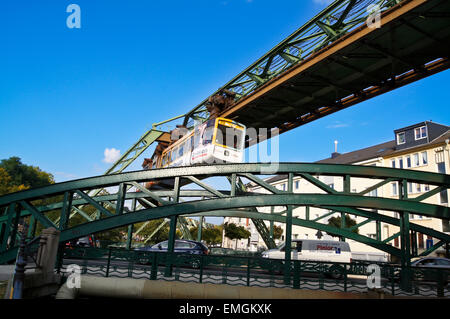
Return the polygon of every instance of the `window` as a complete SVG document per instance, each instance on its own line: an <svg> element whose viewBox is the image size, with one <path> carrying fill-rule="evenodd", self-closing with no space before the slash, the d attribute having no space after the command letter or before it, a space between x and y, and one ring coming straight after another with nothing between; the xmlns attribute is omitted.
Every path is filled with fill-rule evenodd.
<svg viewBox="0 0 450 319"><path fill-rule="evenodd" d="M408 182L408 193L412 193L413 191L413 186L411 182Z"/></svg>
<svg viewBox="0 0 450 319"><path fill-rule="evenodd" d="M440 201L442 204L446 204L448 203L448 199L447 190L444 190L440 192ZM445 174L446 172L445 166L445 162L441 161L443 162L438 162L437 167L438 165L438 172L442 174Z"/></svg>
<svg viewBox="0 0 450 319"><path fill-rule="evenodd" d="M397 186L397 182L391 184L392 186L392 194L393 196L397 196L398 194Z"/></svg>
<svg viewBox="0 0 450 319"><path fill-rule="evenodd" d="M394 168L397 166L395 165L395 163L396 165L395 160L391 160L391 167Z"/></svg>
<svg viewBox="0 0 450 319"><path fill-rule="evenodd" d="M422 157L422 163L423 165L427 165L428 164L427 153L426 151L421 153Z"/></svg>
<svg viewBox="0 0 450 319"><path fill-rule="evenodd" d="M375 189L371 191L368 193L368 196L377 197L377 189Z"/></svg>
<svg viewBox="0 0 450 319"><path fill-rule="evenodd" d="M415 131L415 140L417 140L422 139L427 137L427 130L426 126L421 126L423 127L416 128Z"/></svg>
<svg viewBox="0 0 450 319"><path fill-rule="evenodd" d="M437 264L437 265L450 266L450 261L448 261L444 259L438 259L436 260Z"/></svg>
<svg viewBox="0 0 450 319"><path fill-rule="evenodd" d="M176 160L178 157L178 151L179 149L178 148L174 149L171 153L171 160L172 162Z"/></svg>
<svg viewBox="0 0 450 319"><path fill-rule="evenodd" d="M440 200L441 204L446 204L448 203L448 199L447 190L444 190L440 192Z"/></svg>
<svg viewBox="0 0 450 319"><path fill-rule="evenodd" d="M405 132L400 132L402 133L397 133L397 142L398 146L400 144L404 144L406 141L405 136Z"/></svg>
<svg viewBox="0 0 450 319"><path fill-rule="evenodd" d="M430 190L430 186L427 184L425 185L424 186L424 191L429 191Z"/></svg>
<svg viewBox="0 0 450 319"><path fill-rule="evenodd" d="M168 241L164 241L166 242L163 242L157 246L161 247L161 249L167 249L168 247Z"/></svg>
<svg viewBox="0 0 450 319"><path fill-rule="evenodd" d="M192 248L191 249L195 247L195 245L191 245L191 243L187 242L180 241L176 241L175 244L175 249L188 249Z"/></svg>
<svg viewBox="0 0 450 319"><path fill-rule="evenodd" d="M407 156L406 159L407 168L411 168L411 157L409 156Z"/></svg>
<svg viewBox="0 0 450 319"><path fill-rule="evenodd" d="M436 163L439 163L444 162L444 151L442 150L435 152L435 159Z"/></svg>
<svg viewBox="0 0 450 319"><path fill-rule="evenodd" d="M182 157L184 152L184 148L185 144L183 143L179 148L178 157Z"/></svg>
<svg viewBox="0 0 450 319"><path fill-rule="evenodd" d="M202 140L203 138L203 145L207 145L211 143L213 138L214 128L215 127L207 127L204 132L203 135Z"/></svg>
<svg viewBox="0 0 450 319"><path fill-rule="evenodd" d="M414 166L420 166L419 155L418 153L417 153L413 155Z"/></svg>
<svg viewBox="0 0 450 319"><path fill-rule="evenodd" d="M299 189L299 181L295 181L295 188L298 189Z"/></svg>
<svg viewBox="0 0 450 319"><path fill-rule="evenodd" d="M162 166L168 165L167 164L168 154L166 153L163 157L162 162Z"/></svg>
<svg viewBox="0 0 450 319"><path fill-rule="evenodd" d="M334 183L330 184L328 186L332 189L334 189Z"/></svg>
<svg viewBox="0 0 450 319"><path fill-rule="evenodd" d="M282 183L281 188L284 192L286 190L286 186L287 185L283 184Z"/></svg>
<svg viewBox="0 0 450 319"><path fill-rule="evenodd" d="M216 138L215 143L218 145L223 145L235 149L241 149L242 145L243 129L239 128L230 127L228 122L223 121L219 121L217 128Z"/></svg>
<svg viewBox="0 0 450 319"><path fill-rule="evenodd" d="M421 184L417 183L416 184L416 192L420 193L421 191Z"/></svg>
<svg viewBox="0 0 450 319"><path fill-rule="evenodd" d="M399 163L399 168L402 169L403 169L403 159L401 158L398 159Z"/></svg>

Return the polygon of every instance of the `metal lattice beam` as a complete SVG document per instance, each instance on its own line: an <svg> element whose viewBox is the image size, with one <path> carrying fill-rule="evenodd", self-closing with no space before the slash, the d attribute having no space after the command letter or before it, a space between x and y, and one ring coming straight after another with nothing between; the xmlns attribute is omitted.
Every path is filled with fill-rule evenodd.
<svg viewBox="0 0 450 319"><path fill-rule="evenodd" d="M409 238L405 232L420 232L437 238L445 243L450 242L449 235L415 224L403 226L405 214L399 219L375 212L370 210L380 210L396 212L406 212L446 220L450 220L450 208L422 202L434 192L418 199L374 197L367 196L363 193L349 193L351 178L366 179L375 182L375 187L382 187L385 183L379 181L398 181L403 185L412 182L428 184L442 191L450 187L450 175L380 167L348 165L297 163L278 163L278 173L288 176L291 184L295 176L305 178L318 188L317 193L300 194L292 192L292 185L285 191L276 190L262 178L265 164L234 164L211 166L199 166L134 172L103 176L52 185L10 194L0 197L0 208L7 208L8 214L0 219L8 231L3 235L1 261L5 261L15 257L14 252L17 247L13 245L5 245L9 236L13 236L18 218L31 215L40 223L45 222L44 213L58 208L63 216L70 207L77 209L87 203L102 210L100 203L109 202L116 207L116 211L105 214L104 218L68 228L62 226L61 241L65 241L101 231L156 219L167 218L194 216L237 216L260 220L283 222L317 229L362 242L395 255L400 253L380 238L373 239L353 233L351 229L345 227L335 228L308 218L300 219L288 214L269 214L258 212L256 207L286 207L290 209L301 206L328 209L334 212L350 213L380 222L400 226L401 230L400 238ZM137 192L124 186L150 181L174 179L175 188L166 190L149 190ZM130 209L123 205L116 205L128 200L139 199L157 199L165 202L162 205L143 209L134 206ZM316 175L340 177L344 179L344 189L340 191L329 188L318 179ZM223 177L231 181L230 190L218 190L202 180L209 177ZM237 182L238 178L248 178L254 185L266 189L267 193L250 193L242 189ZM116 187L123 190L113 194L91 197L86 195L87 190L104 187ZM37 200L62 195L64 202L34 207L28 204ZM179 188L181 178L194 181L201 190L183 190ZM72 193L81 194L80 198L70 198ZM406 248L402 247L400 255L404 256ZM204 198L196 201L193 197Z"/></svg>

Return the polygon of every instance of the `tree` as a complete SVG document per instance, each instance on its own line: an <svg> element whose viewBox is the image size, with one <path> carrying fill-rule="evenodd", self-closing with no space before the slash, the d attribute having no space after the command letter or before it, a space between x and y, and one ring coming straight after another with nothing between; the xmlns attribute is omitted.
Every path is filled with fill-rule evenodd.
<svg viewBox="0 0 450 319"><path fill-rule="evenodd" d="M333 227L340 228L341 228L341 216L337 216L339 217L332 217L329 219L328 220L328 225ZM355 220L351 218L350 217L348 214L345 214L345 224L347 228L354 226L357 224ZM327 231L327 234L333 237L340 237L337 235L332 233L328 233ZM359 233L359 229L357 228L353 229L352 231L355 233Z"/></svg>
<svg viewBox="0 0 450 319"><path fill-rule="evenodd" d="M220 225L211 225L213 226L208 226L203 228L202 231L202 240L208 245L214 245L221 244L222 240L222 226ZM193 238L197 238L198 231L198 227L191 227L190 232Z"/></svg>
<svg viewBox="0 0 450 319"><path fill-rule="evenodd" d="M283 233L283 231L282 227L275 225L274 224L273 231L273 239L280 239Z"/></svg>
<svg viewBox="0 0 450 319"><path fill-rule="evenodd" d="M10 157L9 159L5 159L1 160L0 164L0 168L3 168L10 177L9 187L24 187L31 188L49 185L54 183L54 179L53 175L42 170L38 167L26 165L22 163L20 157Z"/></svg>
<svg viewBox="0 0 450 319"><path fill-rule="evenodd" d="M4 168L0 167L0 196L6 194L10 193L27 189L28 187L24 185L23 184L18 186L12 185L12 178Z"/></svg>
<svg viewBox="0 0 450 319"><path fill-rule="evenodd" d="M232 239L230 240L236 239L236 247L235 247L237 250L237 241L241 239L246 239L250 237L251 233L242 226L237 226L236 224L232 223L226 223L224 224L225 236L230 239Z"/></svg>

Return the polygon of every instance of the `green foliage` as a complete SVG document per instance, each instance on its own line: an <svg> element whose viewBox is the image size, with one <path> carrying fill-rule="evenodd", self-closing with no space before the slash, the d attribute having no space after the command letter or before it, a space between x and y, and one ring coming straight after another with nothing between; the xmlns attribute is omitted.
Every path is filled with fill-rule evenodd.
<svg viewBox="0 0 450 319"><path fill-rule="evenodd" d="M225 236L231 240L235 239L239 240L242 239L246 239L250 237L251 233L242 226L237 226L236 224L232 223L226 223L224 224Z"/></svg>
<svg viewBox="0 0 450 319"><path fill-rule="evenodd" d="M341 228L341 217L339 216L337 217L332 217L329 219L328 220L328 225L333 227L340 228ZM350 217L348 214L345 214L345 222L346 228L349 228L356 225L357 224L356 221L351 218ZM357 228L352 230L353 232L358 234L359 233L359 229ZM329 233L327 232L328 235L335 237L340 237L335 234Z"/></svg>
<svg viewBox="0 0 450 319"><path fill-rule="evenodd" d="M221 225L214 225L210 226L204 227L202 229L202 240L208 245L217 245L222 243L222 236L223 226ZM194 227L190 229L191 236L195 239L197 238L198 231L198 227Z"/></svg>
<svg viewBox="0 0 450 319"><path fill-rule="evenodd" d="M38 167L26 165L22 163L20 157L10 157L9 159L5 159L1 160L0 164L0 168L3 168L10 177L9 186L12 187L19 187L24 186L28 188L31 188L49 185L54 183L54 179L53 175L42 170Z"/></svg>
<svg viewBox="0 0 450 319"><path fill-rule="evenodd" d="M282 227L274 225L273 230L273 239L280 239L283 233L283 231Z"/></svg>
<svg viewBox="0 0 450 319"><path fill-rule="evenodd" d="M156 220L150 220L146 227L138 234L138 238L134 238L137 242L141 242L145 241L148 237L154 233L156 229L160 226L164 219L158 219ZM152 245L169 239L169 223L165 223L165 225L160 228L152 237L149 241L147 241L146 245ZM134 229L135 231L141 227L144 223L139 223L134 225ZM176 235L179 236L179 234Z"/></svg>
<svg viewBox="0 0 450 319"><path fill-rule="evenodd" d="M12 184L12 179L11 177L4 168L0 167L0 196L6 194L26 189L29 188L24 185L22 185L16 186Z"/></svg>

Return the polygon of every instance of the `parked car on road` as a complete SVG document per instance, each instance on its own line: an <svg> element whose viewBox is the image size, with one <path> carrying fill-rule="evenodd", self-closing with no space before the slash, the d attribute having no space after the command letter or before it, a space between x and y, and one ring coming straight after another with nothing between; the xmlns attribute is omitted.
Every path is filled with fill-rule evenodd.
<svg viewBox="0 0 450 319"><path fill-rule="evenodd" d="M417 267L426 267L437 268L446 269L450 270L450 259L445 258L433 257L425 257L427 258L423 258L413 261L410 266Z"/></svg>
<svg viewBox="0 0 450 319"><path fill-rule="evenodd" d="M433 257L427 257L416 260L411 263L411 267L413 268L414 280L430 281L437 282L442 281L445 286L450 282L450 259L445 258Z"/></svg>
<svg viewBox="0 0 450 319"><path fill-rule="evenodd" d="M191 240L175 240L174 253L186 254L199 255L205 255L209 254L209 249L203 243ZM168 241L164 241L159 243L152 246L147 246L136 248L135 247L135 251L144 252L168 252ZM148 264L150 261L147 256L143 255L139 260L141 264ZM192 267L196 268L200 266L198 259L193 259L189 263Z"/></svg>
<svg viewBox="0 0 450 319"><path fill-rule="evenodd" d="M174 252L180 253L201 254L205 254L205 255L209 253L209 249L203 243L191 240L175 240ZM168 251L168 241L164 241L159 243L152 246L146 246L137 248L134 250L141 251Z"/></svg>
<svg viewBox="0 0 450 319"><path fill-rule="evenodd" d="M66 248L76 248L80 247L84 248L91 247L95 247L95 240L93 235L89 236L87 236L72 240L66 243Z"/></svg>

